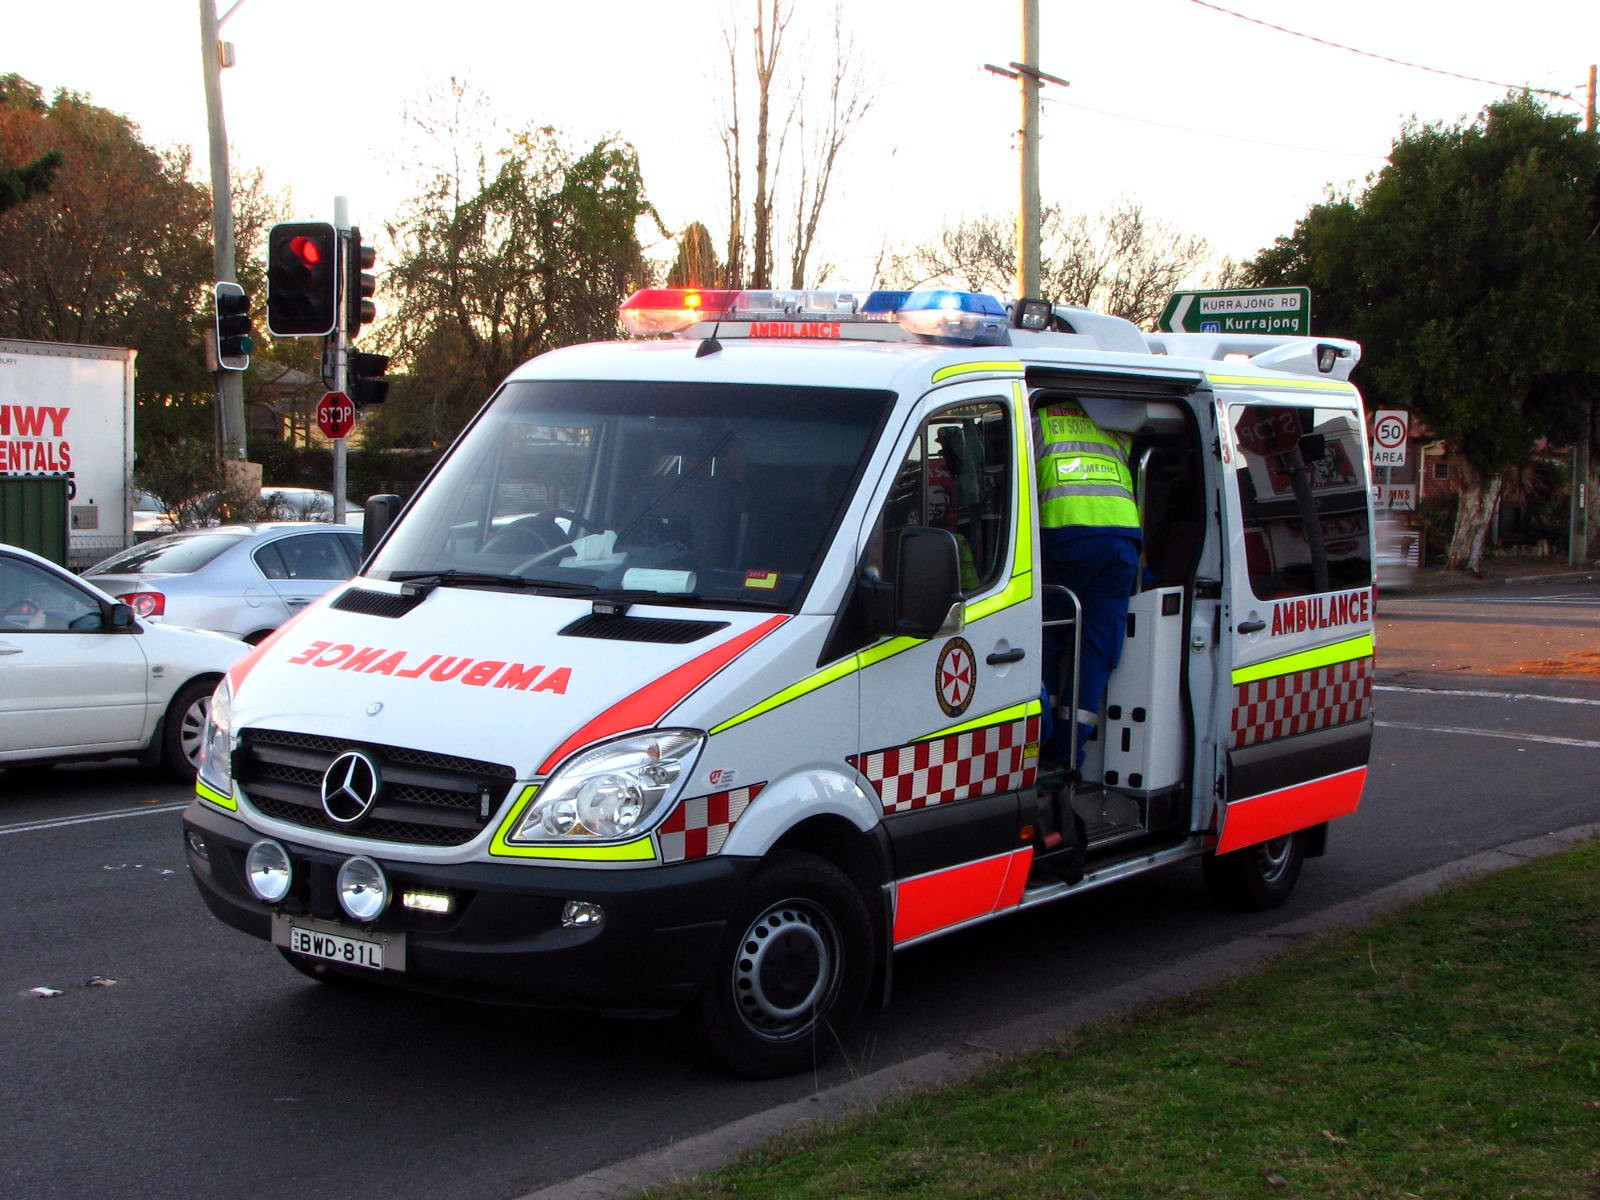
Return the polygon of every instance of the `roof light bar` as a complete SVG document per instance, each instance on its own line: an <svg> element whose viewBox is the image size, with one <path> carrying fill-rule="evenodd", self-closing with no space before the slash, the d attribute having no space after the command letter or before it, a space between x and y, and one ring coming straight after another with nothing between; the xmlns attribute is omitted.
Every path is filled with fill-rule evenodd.
<svg viewBox="0 0 1600 1200"><path fill-rule="evenodd" d="M628 298L620 308L620 320L629 333L645 336L681 333L705 322L749 324L745 336L817 337L834 339L851 336L843 330L848 326L896 324L916 337L947 343L982 345L1006 344L1007 313L993 296L949 290L910 291L814 291L678 289L643 289Z"/></svg>

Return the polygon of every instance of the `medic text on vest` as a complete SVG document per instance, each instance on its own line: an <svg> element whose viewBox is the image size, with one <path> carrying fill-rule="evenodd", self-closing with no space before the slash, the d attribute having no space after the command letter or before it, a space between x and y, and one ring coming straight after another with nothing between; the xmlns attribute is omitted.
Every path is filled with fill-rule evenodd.
<svg viewBox="0 0 1600 1200"><path fill-rule="evenodd" d="M434 654L424 656L372 647L356 647L351 644L313 641L302 652L287 660L291 664L438 682L458 682L469 686L507 688L523 691L565 693L571 676L571 667L558 667L547 670L544 666Z"/></svg>
<svg viewBox="0 0 1600 1200"><path fill-rule="evenodd" d="M1271 632L1273 636L1369 622L1372 617L1370 589L1360 589L1328 597L1312 597L1279 602L1274 606Z"/></svg>

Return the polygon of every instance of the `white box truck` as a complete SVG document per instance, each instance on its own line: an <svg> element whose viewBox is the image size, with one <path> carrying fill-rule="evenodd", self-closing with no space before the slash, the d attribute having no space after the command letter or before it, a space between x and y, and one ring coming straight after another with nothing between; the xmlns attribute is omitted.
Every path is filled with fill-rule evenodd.
<svg viewBox="0 0 1600 1200"><path fill-rule="evenodd" d="M130 544L134 421L134 349L126 348L0 339L0 477L67 477L68 483L69 540L67 565L78 570Z"/></svg>

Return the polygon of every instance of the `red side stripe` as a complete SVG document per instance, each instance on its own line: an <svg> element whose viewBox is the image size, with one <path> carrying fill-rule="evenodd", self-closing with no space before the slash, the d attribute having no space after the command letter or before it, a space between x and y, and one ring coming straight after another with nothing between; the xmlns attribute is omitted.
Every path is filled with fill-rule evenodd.
<svg viewBox="0 0 1600 1200"><path fill-rule="evenodd" d="M902 881L898 884L893 939L898 944L1017 903L1026 877L1031 848L1024 849Z"/></svg>
<svg viewBox="0 0 1600 1200"><path fill-rule="evenodd" d="M777 615L675 669L606 710L567 739L539 768L539 775L548 774L567 756L582 747L617 734L653 726L669 711L728 664L787 620L787 615Z"/></svg>
<svg viewBox="0 0 1600 1200"><path fill-rule="evenodd" d="M1231 803L1226 807L1217 852L1223 853L1249 846L1352 813L1358 806L1367 773L1367 767L1359 767L1342 773Z"/></svg>
<svg viewBox="0 0 1600 1200"><path fill-rule="evenodd" d="M253 648L230 668L226 677L231 692L236 695L240 684L267 651L282 639L290 629L305 619L308 615L325 607L331 593L292 616Z"/></svg>

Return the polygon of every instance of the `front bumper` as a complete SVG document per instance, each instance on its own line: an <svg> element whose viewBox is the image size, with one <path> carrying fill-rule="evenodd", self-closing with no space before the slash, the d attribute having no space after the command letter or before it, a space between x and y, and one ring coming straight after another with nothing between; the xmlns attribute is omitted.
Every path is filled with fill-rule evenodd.
<svg viewBox="0 0 1600 1200"><path fill-rule="evenodd" d="M404 932L407 946L405 971L380 973L328 964L327 969L408 989L481 1001L516 1003L633 1015L658 1015L679 1010L694 996L707 974L734 898L756 861L716 857L667 866L618 870L494 863L435 865L389 860L380 853L369 853L383 868L396 892L411 887L448 891L457 901L449 916L412 911L393 903L370 927L351 927L351 934ZM184 813L186 857L205 903L222 922L269 941L273 909L250 893L244 873L244 855L259 836L240 820L196 801ZM278 911L352 924L339 908L334 880L346 856L278 838L292 856L295 884ZM596 927L564 928L560 916L568 899L603 905L605 920ZM206 854L196 853L190 836L202 839Z"/></svg>

